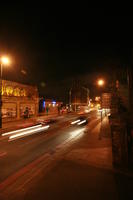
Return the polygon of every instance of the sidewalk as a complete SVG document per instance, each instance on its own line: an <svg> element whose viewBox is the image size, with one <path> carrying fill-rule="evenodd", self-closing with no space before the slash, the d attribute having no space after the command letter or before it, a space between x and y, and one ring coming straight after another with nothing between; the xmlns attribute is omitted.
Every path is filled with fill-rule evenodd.
<svg viewBox="0 0 133 200"><path fill-rule="evenodd" d="M79 162L79 161L84 162L89 165L91 165L97 167L104 168L113 171L114 173L118 173L122 174L126 176L133 177L133 173L131 170L125 169L114 168L112 164L112 143L111 132L108 117L104 117L101 125L101 121L92 131L90 130L88 130L82 140L81 139L77 145L76 143L72 150L66 157L66 158L71 159L71 158L74 159Z"/></svg>
<svg viewBox="0 0 133 200"><path fill-rule="evenodd" d="M91 130L90 128L86 131L84 137L76 144L74 146L70 153L69 152L66 156L66 159L73 160L77 162L83 163L93 166L107 169L111 170L113 169L112 162L112 147L111 138L110 129L107 116L103 119L102 126L101 128L101 123L100 123L95 127Z"/></svg>

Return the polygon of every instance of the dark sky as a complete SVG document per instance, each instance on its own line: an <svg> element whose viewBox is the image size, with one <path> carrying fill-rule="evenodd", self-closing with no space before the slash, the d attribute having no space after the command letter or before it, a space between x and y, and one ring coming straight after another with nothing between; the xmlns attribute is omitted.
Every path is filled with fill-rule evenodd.
<svg viewBox="0 0 133 200"><path fill-rule="evenodd" d="M88 5L74 5L70 4L62 5L55 3L54 6L52 1L50 5L33 3L30 5L24 4L5 4L1 5L0 22L0 54L9 54L13 60L10 68L5 68L3 76L6 79L17 81L24 83L36 84L38 87L41 95L63 99L67 97L67 93L72 81L76 78L84 80L88 86L99 76L109 75L110 71L121 65L123 59L123 55L127 54L127 49L132 45L131 18L129 10L118 12L118 9L110 9L99 7L91 7ZM26 70L27 76L21 73L22 69Z"/></svg>

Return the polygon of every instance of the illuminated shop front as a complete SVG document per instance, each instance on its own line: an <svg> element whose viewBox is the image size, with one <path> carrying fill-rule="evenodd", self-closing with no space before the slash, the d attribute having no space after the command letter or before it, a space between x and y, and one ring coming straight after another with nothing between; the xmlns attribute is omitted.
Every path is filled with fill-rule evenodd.
<svg viewBox="0 0 133 200"><path fill-rule="evenodd" d="M54 113L54 114L58 113L58 108L60 108L62 106L63 102L56 101L51 99L47 99L41 98L40 101L39 106L40 104L40 110L39 108L40 112L46 112L47 109L49 114L50 112L51 114Z"/></svg>
<svg viewBox="0 0 133 200"><path fill-rule="evenodd" d="M24 117L25 110L28 109L29 111L29 115L30 117L35 116L38 114L38 92L37 87L33 86L26 85L14 82L3 80L2 81L2 117L3 121L8 120L16 119L20 119Z"/></svg>

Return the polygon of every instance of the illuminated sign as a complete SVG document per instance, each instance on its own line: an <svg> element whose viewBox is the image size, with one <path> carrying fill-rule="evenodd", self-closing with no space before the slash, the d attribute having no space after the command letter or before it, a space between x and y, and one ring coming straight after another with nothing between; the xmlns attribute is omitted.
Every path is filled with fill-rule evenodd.
<svg viewBox="0 0 133 200"><path fill-rule="evenodd" d="M9 97L26 97L34 99L34 98L38 98L38 91L36 86L26 85L19 83L11 81L3 80L2 81L2 86L1 90L2 88L1 92L2 96Z"/></svg>
<svg viewBox="0 0 133 200"><path fill-rule="evenodd" d="M45 108L45 101L43 101L43 108Z"/></svg>
<svg viewBox="0 0 133 200"><path fill-rule="evenodd" d="M9 86L2 86L2 95L5 96L9 96L22 97L27 96L26 91L24 88L15 87Z"/></svg>
<svg viewBox="0 0 133 200"><path fill-rule="evenodd" d="M52 101L52 104L56 104L56 101Z"/></svg>

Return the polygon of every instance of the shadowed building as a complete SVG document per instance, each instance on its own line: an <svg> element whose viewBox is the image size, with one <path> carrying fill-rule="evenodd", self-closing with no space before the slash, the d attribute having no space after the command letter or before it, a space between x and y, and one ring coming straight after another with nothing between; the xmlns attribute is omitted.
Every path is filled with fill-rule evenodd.
<svg viewBox="0 0 133 200"><path fill-rule="evenodd" d="M72 87L69 92L69 103L71 107L71 109L75 111L79 111L86 107L88 107L89 103L89 90L88 88L81 85L80 82L74 82L73 86Z"/></svg>

